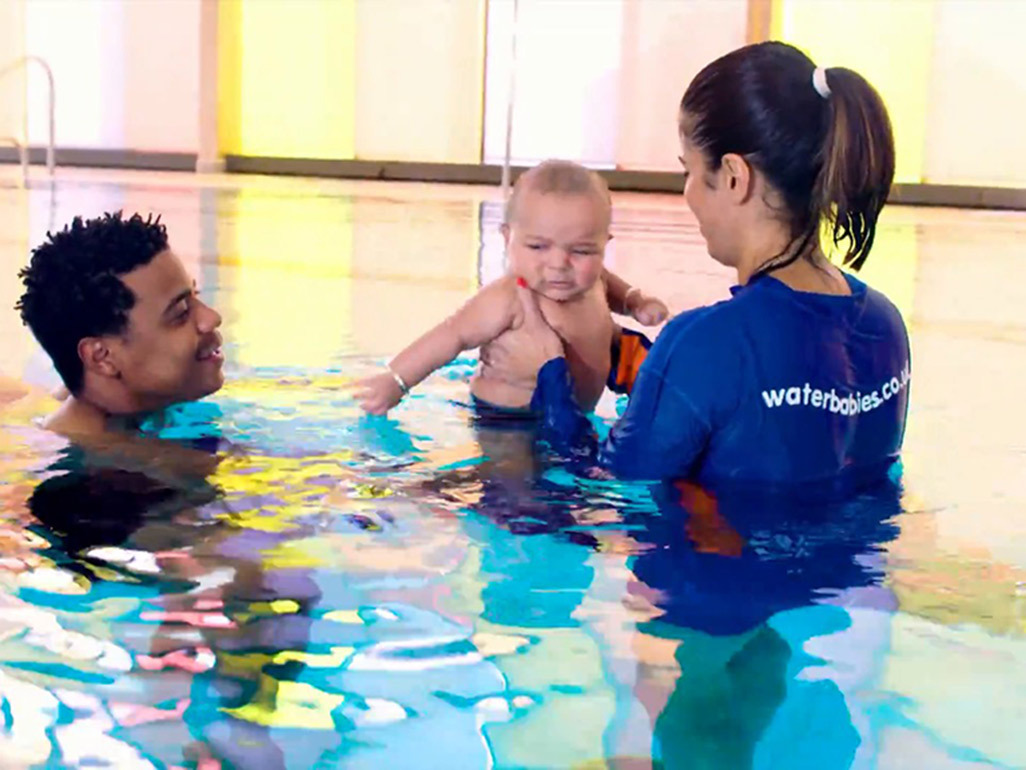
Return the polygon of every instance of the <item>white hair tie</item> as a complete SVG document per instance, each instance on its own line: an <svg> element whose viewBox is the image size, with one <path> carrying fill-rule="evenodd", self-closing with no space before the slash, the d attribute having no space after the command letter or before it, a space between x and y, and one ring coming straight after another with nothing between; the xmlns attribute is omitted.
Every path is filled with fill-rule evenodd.
<svg viewBox="0 0 1026 770"><path fill-rule="evenodd" d="M816 91L822 98L827 99L831 94L831 90L827 81L827 76L826 68L820 67L816 67L813 73L812 79L812 83Z"/></svg>

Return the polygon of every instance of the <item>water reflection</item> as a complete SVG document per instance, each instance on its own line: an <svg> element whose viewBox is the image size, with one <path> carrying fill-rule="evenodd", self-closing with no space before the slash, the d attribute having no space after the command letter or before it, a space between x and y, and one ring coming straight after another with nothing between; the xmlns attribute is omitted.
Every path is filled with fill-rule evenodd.
<svg viewBox="0 0 1026 770"><path fill-rule="evenodd" d="M795 676L810 662L801 651L806 638L785 623L779 630L773 622L791 611L819 606L817 635L837 632L851 624L843 603L890 611L896 604L883 582L882 548L897 535L902 489L889 481L854 498L824 505L726 490L713 493L690 484L627 485L576 477L539 459L531 432L479 424L474 433L483 459L472 466L435 475L421 485L420 492L472 512L464 527L485 546L481 618L543 638L554 629L590 626L604 634L609 679L619 688L616 711L601 724L603 743L614 764L627 767L650 756L664 767L766 767L767 756L780 760L779 731L769 729L788 700L790 709L812 696L819 704L817 733L787 736L789 752L820 758L818 767L850 767L860 738L841 692L832 682L798 683ZM604 570L625 553L623 593L617 598L633 623L607 604L587 600L596 580L595 555L600 553Z"/></svg>
<svg viewBox="0 0 1026 770"><path fill-rule="evenodd" d="M343 387L409 338L409 324L393 311L401 294L427 327L476 289L475 274L502 268L491 216L455 192L456 205L425 203L423 188L361 202L350 186L282 195L196 188L177 181L132 193L141 206L166 211L179 250L225 315L230 381L215 400L173 412L146 433L205 451L196 463L177 464L170 449L133 464L65 452L61 442L28 426L38 404L3 413L0 435L0 765L83 766L101 761L124 767L514 767L846 767L1026 764L1026 748L1014 727L1023 711L1023 599L1016 592L1021 538L1013 516L994 515L1018 500L1006 428L1016 421L968 392L946 392L990 369L1004 372L1021 358L1008 344L984 355L981 338L938 322L930 300L948 314L957 291L937 290L934 278L997 280L999 268L966 273L958 259L927 260L929 249L966 250L965 231L945 218L943 238L929 237L933 224L906 226L877 276L889 294L906 298L921 367L959 368L951 377L921 377L909 461L916 489L944 511L901 513L896 487L827 507L772 502L675 486L626 485L581 476L535 452L529 436L473 425L451 399L465 398L470 358L425 384L389 421L363 420ZM721 297L728 281L705 254L686 214L619 199L612 267L641 285L665 285L674 310ZM123 205L125 186L78 184L58 197L58 220ZM922 458L960 444L942 431L965 432L951 411L991 418L991 432L975 430L967 467L951 474ZM3 281L4 360L27 372L31 342L11 312L15 284ZM0 256L12 276L46 223L35 218ZM985 253L1009 256L1015 241L988 222ZM925 271L905 271L909 232L922 242ZM994 376L991 385L1013 387L1016 377ZM0 383L0 402L22 395Z"/></svg>
<svg viewBox="0 0 1026 770"><path fill-rule="evenodd" d="M2 654L5 667L2 695L17 708L8 724L8 735L27 765L50 759L65 766L83 766L100 761L135 767L157 767L150 758L156 756L174 757L187 741L181 719L188 702L187 678L146 676L188 657L182 668L205 664L202 650L180 646L177 634L151 622L176 595L187 593L193 582L174 549L193 549L200 543L194 505L213 498L213 489L202 495L175 489L138 472L90 466L81 453L72 450L47 467L46 475L31 491L26 506L36 522L27 529L36 536L36 564L19 576L16 593L5 596L4 619L9 625ZM129 736L159 722L162 728L143 752ZM177 654L164 659L169 644Z"/></svg>
<svg viewBox="0 0 1026 770"><path fill-rule="evenodd" d="M860 739L841 691L831 681L807 682L795 677L809 661L802 652L803 636L793 637L774 622L793 610L841 602L857 593L859 605L891 610L895 603L882 582L881 547L898 534L895 518L901 510L899 486L888 483L852 499L821 505L763 498L721 490L714 494L688 484L660 485L654 492L661 514L647 518L633 537L644 546L632 560L630 593L650 606L651 619L637 625L638 675L635 686L651 717L654 735L653 754L667 767L770 767L789 755L788 767L802 767L799 757L815 757L815 768L850 768ZM785 730L786 744L779 745L781 731L771 729L783 707L793 710L797 701L816 699L815 716L800 735ZM826 623L816 634L839 631L851 623L840 607L810 616Z"/></svg>
<svg viewBox="0 0 1026 770"><path fill-rule="evenodd" d="M404 766L414 746L439 741L437 767L575 766L598 761L611 766L718 767L849 767L877 751L878 717L860 693L874 689L896 604L885 581L886 546L898 535L900 488L892 483L850 500L819 506L684 485L631 485L581 476L536 450L531 434L470 423L466 413L434 397L445 442L404 431L399 422L339 418L314 377L280 390L272 407L226 398L214 409L199 404L148 428L152 439L219 450L201 473L171 473L165 461L151 475L69 450L42 467L26 460L4 488L8 515L19 509L14 489L25 497L21 524L5 528L22 561L6 561L2 687L27 755L83 764L95 753L158 766ZM292 399L305 429L291 433L272 416ZM74 729L63 727L63 713L77 714Z"/></svg>

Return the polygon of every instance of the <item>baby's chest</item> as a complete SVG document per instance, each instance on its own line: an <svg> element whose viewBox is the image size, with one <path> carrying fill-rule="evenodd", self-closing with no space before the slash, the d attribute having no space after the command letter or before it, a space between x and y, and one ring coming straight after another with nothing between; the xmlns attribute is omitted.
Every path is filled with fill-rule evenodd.
<svg viewBox="0 0 1026 770"><path fill-rule="evenodd" d="M563 340L571 364L576 360L597 368L607 369L614 327L609 310L602 302L590 307L578 308L574 313L551 313L548 320Z"/></svg>

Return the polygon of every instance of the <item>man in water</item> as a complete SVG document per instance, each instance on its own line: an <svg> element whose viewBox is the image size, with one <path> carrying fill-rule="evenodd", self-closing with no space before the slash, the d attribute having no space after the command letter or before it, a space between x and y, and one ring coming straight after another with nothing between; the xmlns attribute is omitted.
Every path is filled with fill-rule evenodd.
<svg viewBox="0 0 1026 770"><path fill-rule="evenodd" d="M67 390L67 399L41 423L47 428L77 441L116 433L145 415L179 402L195 400L217 391L223 385L220 315L199 298L194 281L169 246L166 228L159 220L134 215L126 219L119 212L92 219L77 217L63 231L52 233L33 252L30 264L19 273L25 288L17 306L23 320L50 357Z"/></svg>

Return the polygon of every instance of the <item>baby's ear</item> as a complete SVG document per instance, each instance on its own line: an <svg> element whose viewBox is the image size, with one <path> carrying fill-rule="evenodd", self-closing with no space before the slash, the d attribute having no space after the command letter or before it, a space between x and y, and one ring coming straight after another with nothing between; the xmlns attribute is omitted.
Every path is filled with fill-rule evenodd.
<svg viewBox="0 0 1026 770"><path fill-rule="evenodd" d="M505 245L508 246L509 244L511 230L507 223L503 223L500 227L500 231L503 237Z"/></svg>

